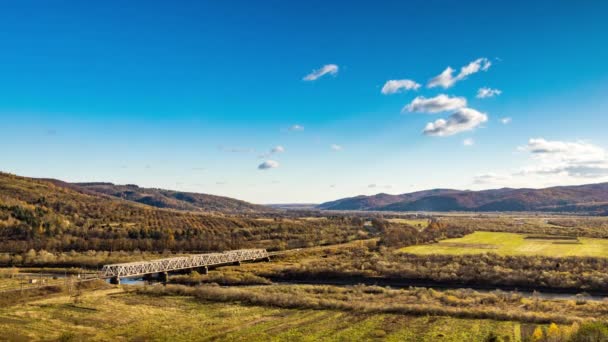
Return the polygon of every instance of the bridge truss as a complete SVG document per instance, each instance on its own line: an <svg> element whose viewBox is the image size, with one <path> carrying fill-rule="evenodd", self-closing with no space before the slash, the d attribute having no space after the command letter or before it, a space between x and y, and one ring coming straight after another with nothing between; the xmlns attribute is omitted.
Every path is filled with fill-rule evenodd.
<svg viewBox="0 0 608 342"><path fill-rule="evenodd" d="M167 272L193 268L234 263L244 261L268 260L269 255L265 249L242 249L218 253L200 254L188 256L160 259L148 261L134 262L117 264L105 265L99 273L99 278L128 277L149 274Z"/></svg>

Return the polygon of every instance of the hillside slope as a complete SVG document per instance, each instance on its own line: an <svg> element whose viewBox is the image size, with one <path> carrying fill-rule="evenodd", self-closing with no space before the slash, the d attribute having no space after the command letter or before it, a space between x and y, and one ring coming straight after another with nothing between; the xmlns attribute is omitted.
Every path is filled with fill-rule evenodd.
<svg viewBox="0 0 608 342"><path fill-rule="evenodd" d="M583 212L598 214L608 213L608 183L586 185L553 187L542 189L514 189L508 188L478 191L464 191L444 189L438 189L398 195L381 194L370 196L357 196L320 204L317 208L327 210L371 210L394 211L531 211Z"/></svg>
<svg viewBox="0 0 608 342"><path fill-rule="evenodd" d="M198 211L213 211L231 213L264 212L273 210L264 206L252 204L244 201L227 197L197 193L185 192L152 188L143 188L136 185L117 185L110 183L72 183L78 187L83 188L89 191L144 204L160 208L166 208L179 210Z"/></svg>
<svg viewBox="0 0 608 342"><path fill-rule="evenodd" d="M166 250L194 252L252 247L273 249L282 248L294 248L323 243L340 243L356 238L362 227L362 223L341 218L323 220L285 219L276 216L242 215L230 215L218 213L208 213L158 208L102 194L62 181L27 178L0 172L0 253L7 252L22 253L31 249L55 251L84 251L91 250L114 251L162 251Z"/></svg>

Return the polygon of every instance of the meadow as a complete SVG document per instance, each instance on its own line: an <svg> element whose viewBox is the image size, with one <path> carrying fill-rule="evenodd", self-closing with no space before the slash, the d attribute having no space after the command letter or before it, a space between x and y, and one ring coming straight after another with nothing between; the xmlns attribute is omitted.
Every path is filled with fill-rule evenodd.
<svg viewBox="0 0 608 342"><path fill-rule="evenodd" d="M608 239L590 238L581 237L577 238L560 238L526 234L478 231L460 238L447 239L431 244L410 246L399 249L399 252L423 255L436 254L449 254L456 255L465 254L494 253L500 255L567 257L571 256L590 257L608 257Z"/></svg>
<svg viewBox="0 0 608 342"><path fill-rule="evenodd" d="M27 306L0 308L0 334L9 340L57 340L70 341L129 340L214 341L274 341L287 340L310 341L346 341L369 340L404 341L436 341L439 337L443 341L481 341L494 334L508 341L519 341L523 324L509 321L480 320L425 316L417 317L392 314L373 314L346 312L335 310L287 309L259 306L247 306L234 303L218 303L206 302L185 296L150 296L124 292L119 288L85 293L77 305L67 295L30 302Z"/></svg>
<svg viewBox="0 0 608 342"><path fill-rule="evenodd" d="M423 229L427 227L429 223L429 219L420 219L400 218L390 218L385 220L391 223L403 224L407 224L414 227L418 229Z"/></svg>

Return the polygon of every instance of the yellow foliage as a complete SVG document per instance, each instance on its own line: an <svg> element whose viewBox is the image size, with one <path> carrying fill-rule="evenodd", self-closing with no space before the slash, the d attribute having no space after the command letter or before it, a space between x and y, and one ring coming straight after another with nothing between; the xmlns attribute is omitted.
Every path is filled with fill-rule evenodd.
<svg viewBox="0 0 608 342"><path fill-rule="evenodd" d="M547 338L548 341L553 342L557 342L560 340L561 334L560 329L555 323L551 323L551 324L547 330L546 334Z"/></svg>
<svg viewBox="0 0 608 342"><path fill-rule="evenodd" d="M542 340L544 336L542 328L537 326L532 335L531 340L533 342L537 342Z"/></svg>

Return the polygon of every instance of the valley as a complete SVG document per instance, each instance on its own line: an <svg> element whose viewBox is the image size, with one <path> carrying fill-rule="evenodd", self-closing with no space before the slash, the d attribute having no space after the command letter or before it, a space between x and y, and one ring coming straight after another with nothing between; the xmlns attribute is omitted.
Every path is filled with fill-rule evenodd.
<svg viewBox="0 0 608 342"><path fill-rule="evenodd" d="M557 213L534 214L512 213L467 214L463 213L398 213L327 211L304 208L239 213L161 208L132 199L63 185L57 181L39 180L3 174L0 181L3 245L0 278L0 330L11 331L14 339L41 339L43 335L75 341L84 336L91 340L151 338L155 339L254 340L322 337L326 340L361 339L403 340L485 340L496 337L506 341L528 341L539 329L544 335L557 334L565 341L595 324L598 313L608 312L603 299L608 293L608 241L608 219ZM186 256L242 248L268 248L271 262L248 262L211 266L207 275L191 268L169 273L167 279L128 281L116 286L96 278L103 265ZM123 324L111 328L109 313L124 309ZM188 329L168 329L180 323ZM198 318L205 324L192 326ZM322 325L312 323L322 318ZM445 324L454 325L446 331Z"/></svg>

